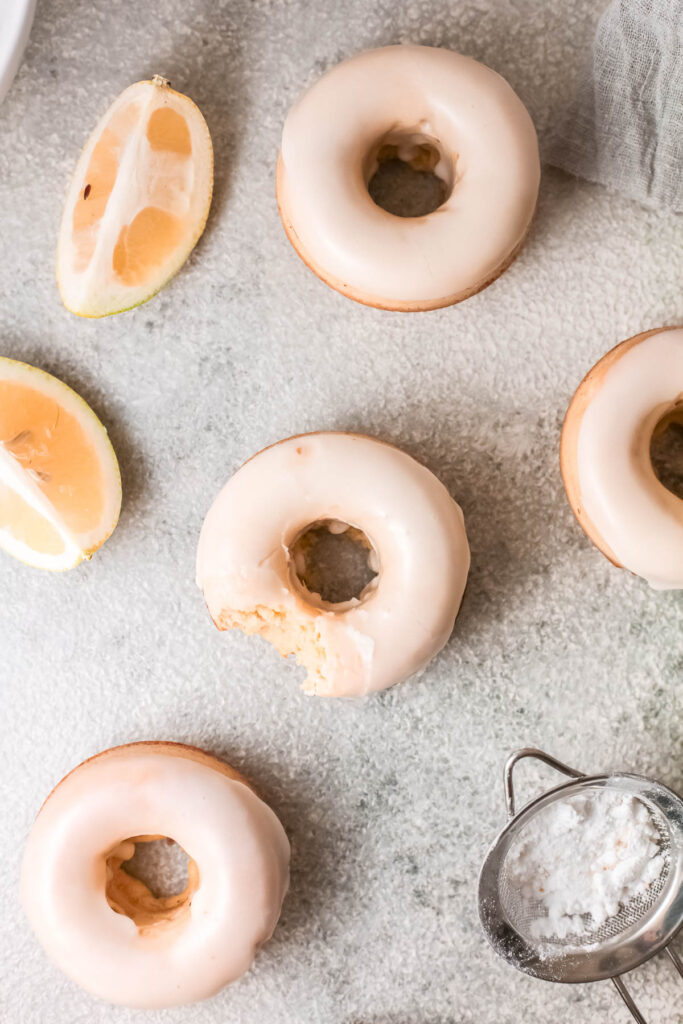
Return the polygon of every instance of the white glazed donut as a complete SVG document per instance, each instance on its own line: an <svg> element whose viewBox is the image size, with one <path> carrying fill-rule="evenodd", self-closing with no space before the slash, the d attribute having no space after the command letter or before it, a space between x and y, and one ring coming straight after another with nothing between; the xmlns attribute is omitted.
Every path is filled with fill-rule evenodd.
<svg viewBox="0 0 683 1024"><path fill-rule="evenodd" d="M289 844L279 820L236 772L212 756L178 743L131 743L105 751L80 765L62 780L46 800L31 830L23 861L21 887L24 907L37 937L56 964L81 987L108 1002L143 1008L167 1007L209 998L248 969L259 946L271 936L288 886ZM121 871L121 863L133 855L136 842L164 837L175 839L189 855L188 886L180 895L156 900L144 884Z"/></svg>
<svg viewBox="0 0 683 1024"><path fill-rule="evenodd" d="M515 257L532 219L539 187L540 167L536 134L526 108L504 78L475 60L442 48L398 44L368 51L339 64L315 83L289 112L284 126L277 175L278 202L285 230L302 259L329 285L353 299L377 307L402 311L431 309L457 302L482 289L499 275ZM398 217L374 204L367 187L383 155L395 153L418 168L428 146L439 157L433 172L444 180L449 197L434 213L418 217Z"/></svg>
<svg viewBox="0 0 683 1024"><path fill-rule="evenodd" d="M645 578L655 589L683 589L683 501L671 492L655 476L650 455L651 437L673 420L683 421L683 327L650 330L627 340L608 352L590 371L575 393L566 416L561 439L561 466L565 487L573 510L581 526L598 548L615 564Z"/></svg>
<svg viewBox="0 0 683 1024"><path fill-rule="evenodd" d="M284 655L293 654L308 670L306 692L327 696L353 696L387 688L423 669L448 640L460 605L469 567L469 551L461 509L431 472L396 447L362 435L334 432L322 432L292 437L263 450L241 467L223 488L208 513L200 535L197 558L197 580L218 629L237 628L264 636ZM290 549L310 525L327 521L349 525L364 533L373 549L379 573L357 599L330 605L306 590L298 579Z"/></svg>

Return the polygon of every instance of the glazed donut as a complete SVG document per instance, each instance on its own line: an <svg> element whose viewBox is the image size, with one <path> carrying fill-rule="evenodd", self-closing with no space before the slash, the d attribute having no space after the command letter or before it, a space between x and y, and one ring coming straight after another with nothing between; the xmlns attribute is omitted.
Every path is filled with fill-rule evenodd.
<svg viewBox="0 0 683 1024"><path fill-rule="evenodd" d="M535 209L540 173L537 139L528 111L503 77L476 61L445 49L411 45L395 45L368 51L343 62L320 78L290 111L285 122L277 170L277 200L287 236L305 263L329 285L354 300L376 307L401 311L427 310L459 302L490 284L510 264L524 239ZM367 189L380 161L397 156L420 170L426 166L444 181L447 198L433 213L418 217L398 217L375 205Z"/></svg>
<svg viewBox="0 0 683 1024"><path fill-rule="evenodd" d="M260 452L241 467L226 484L209 510L201 531L197 557L197 580L218 629L238 628L249 634L261 634L285 656L292 654L308 669L305 692L327 696L355 696L389 687L423 669L448 640L459 608L469 567L469 551L461 509L431 472L396 447L366 436L337 432L321 432L288 438ZM298 577L292 554L293 546L313 524L330 523L336 532L352 527L367 538L378 573L357 598L332 605L306 589Z"/></svg>
<svg viewBox="0 0 683 1024"><path fill-rule="evenodd" d="M605 355L589 372L574 395L565 418L561 440L561 471L569 500L578 521L590 539L616 566L625 568L647 580L654 589L683 589L683 501L668 489L655 477L650 454L651 439L675 419L683 423L683 327L653 329L624 341Z"/></svg>
<svg viewBox="0 0 683 1024"><path fill-rule="evenodd" d="M23 905L38 939L56 964L81 987L108 1002L142 1008L168 1007L193 1002L212 995L247 971L259 946L271 936L288 886L289 845L280 822L240 775L219 760L199 750L172 742L149 742L114 747L82 763L59 783L42 807L30 833L23 861L21 885ZM136 844L166 836L176 840L188 854L188 886L180 895L156 899L143 883L125 873L120 866L133 855Z"/></svg>

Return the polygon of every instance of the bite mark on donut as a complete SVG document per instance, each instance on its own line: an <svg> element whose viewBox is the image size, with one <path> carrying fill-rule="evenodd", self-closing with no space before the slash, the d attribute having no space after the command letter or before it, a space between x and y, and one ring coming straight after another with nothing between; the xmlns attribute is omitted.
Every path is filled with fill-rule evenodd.
<svg viewBox="0 0 683 1024"><path fill-rule="evenodd" d="M308 675L302 686L305 692L313 694L329 691L329 684L325 671L327 656L320 630L316 625L315 619L305 621L283 608L271 608L261 605L248 610L224 610L215 622L218 628L224 630L237 628L249 636L259 635L272 644L283 657L294 656L298 664L307 669Z"/></svg>
<svg viewBox="0 0 683 1024"><path fill-rule="evenodd" d="M236 628L249 636L258 635L272 644L283 657L294 656L297 663L307 670L307 676L301 686L306 694L322 696L336 696L338 691L338 676L347 670L346 659L340 653L330 649L323 635L325 613L301 615L292 610L259 605L245 610L224 609L214 621L218 629L225 630ZM362 649L372 645L370 638L361 635L353 636L357 631L337 625L343 632L344 640L356 650L358 662L365 668L371 657L371 651Z"/></svg>

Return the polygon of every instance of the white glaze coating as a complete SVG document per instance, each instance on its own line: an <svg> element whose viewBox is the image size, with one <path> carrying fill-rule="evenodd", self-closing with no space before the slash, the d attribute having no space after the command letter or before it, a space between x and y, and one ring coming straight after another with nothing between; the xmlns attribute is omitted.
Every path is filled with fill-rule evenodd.
<svg viewBox="0 0 683 1024"><path fill-rule="evenodd" d="M303 248L322 271L367 297L363 301L435 303L471 292L494 278L523 239L534 211L541 172L534 126L522 102L503 78L479 62L445 49L401 44L368 51L339 64L313 85L290 111L283 127L279 202ZM399 218L374 205L366 187L377 165L371 158L374 147L389 133L425 136L437 140L456 177L452 193L443 205L427 217ZM445 178L449 175L438 167L435 171Z"/></svg>
<svg viewBox="0 0 683 1024"><path fill-rule="evenodd" d="M606 372L599 389L584 412L578 435L577 464L581 497L586 513L622 565L647 580L656 589L683 589L683 502L661 484L654 474L650 457L650 444L653 431L658 422L677 405L683 410L683 328L653 334L626 350Z"/></svg>
<svg viewBox="0 0 683 1024"><path fill-rule="evenodd" d="M187 748L166 744L134 744L114 749L83 763L64 779L45 802L30 832L23 863L21 888L24 907L38 939L56 964L83 988L109 1002L142 1008L165 1007L197 1001L213 995L248 969L259 945L271 937L288 884L289 844L279 820L246 784L229 777L208 755L186 756ZM130 917L113 911L105 896L107 859L122 841L139 835L161 835L176 839L196 865L200 877L186 916L171 925L155 925L143 934Z"/></svg>
<svg viewBox="0 0 683 1024"><path fill-rule="evenodd" d="M296 436L263 450L241 467L223 488L205 518L198 546L197 578L211 614L219 626L228 613L264 608L275 609L297 626L312 626L327 655L321 677L308 684L313 693L329 696L353 696L389 687L422 669L448 640L460 605L469 567L469 550L461 510L435 475L399 449L366 436L332 432ZM365 532L379 559L379 574L362 597L340 605L313 604L293 581L288 548L308 525L325 519L340 520Z"/></svg>

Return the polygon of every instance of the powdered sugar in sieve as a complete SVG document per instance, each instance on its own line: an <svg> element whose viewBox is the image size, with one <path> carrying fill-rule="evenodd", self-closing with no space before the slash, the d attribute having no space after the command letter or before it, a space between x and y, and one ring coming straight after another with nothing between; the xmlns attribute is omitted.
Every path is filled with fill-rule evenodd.
<svg viewBox="0 0 683 1024"><path fill-rule="evenodd" d="M509 757L505 770L505 790L510 821L489 850L479 880L479 913L486 936L498 954L523 972L554 982L589 982L611 977L636 1022L645 1023L620 976L663 949L682 976L683 965L669 943L683 923L683 799L655 780L626 773L587 777L538 750L527 747ZM574 779L540 796L516 814L512 774L516 763L526 756L540 760Z"/></svg>
<svg viewBox="0 0 683 1024"><path fill-rule="evenodd" d="M551 804L529 821L511 846L504 863L501 896L507 915L521 933L531 941L545 940L554 946L597 943L619 932L626 923L632 923L647 912L662 891L668 864L668 836L662 823L641 800L628 794L600 787L587 789Z"/></svg>

